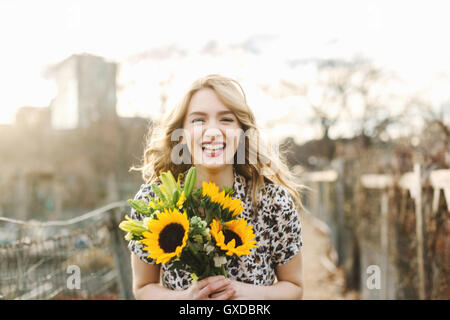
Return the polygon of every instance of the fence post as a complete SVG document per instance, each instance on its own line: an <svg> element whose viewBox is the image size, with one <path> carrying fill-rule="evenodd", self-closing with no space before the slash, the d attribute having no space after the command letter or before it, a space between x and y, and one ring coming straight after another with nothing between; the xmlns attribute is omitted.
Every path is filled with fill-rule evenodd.
<svg viewBox="0 0 450 320"><path fill-rule="evenodd" d="M344 173L344 164L342 159L337 159L333 164L335 169L337 173L337 178L335 183L336 189L336 211L337 225L336 227L338 231L337 234L337 240L336 249L338 253L338 265L343 265L347 257L347 252L344 252L344 241L345 219L344 204L345 200L345 196L344 192L345 188Z"/></svg>
<svg viewBox="0 0 450 320"><path fill-rule="evenodd" d="M434 190L433 197L432 210L433 214L436 214L439 208L440 198L440 190L443 189L444 193L444 197L447 204L448 211L450 212L450 169L438 169L440 170L435 170L431 172L430 177L430 182Z"/></svg>
<svg viewBox="0 0 450 320"><path fill-rule="evenodd" d="M424 300L426 298L425 291L425 285L424 246L424 230L425 226L422 207L422 194L421 175L421 171L420 164L416 163L414 166L414 174L416 181L415 189L414 191L416 223L417 245L418 272L419 280L419 293L420 299Z"/></svg>
<svg viewBox="0 0 450 320"><path fill-rule="evenodd" d="M388 288L389 266L389 222L388 218L389 206L388 208L389 200L388 193L386 189L382 189L381 202L381 223L380 227L381 245L382 252L384 256L383 267L384 272L382 277L383 281L382 299L388 299Z"/></svg>
<svg viewBox="0 0 450 320"><path fill-rule="evenodd" d="M118 285L121 299L130 300L134 299L134 296L132 290L131 272L130 261L130 253L126 246L126 242L124 240L124 235L118 226L120 222L121 216L121 209L113 209L110 215L110 230L112 251L114 256L115 264L117 272Z"/></svg>
<svg viewBox="0 0 450 320"><path fill-rule="evenodd" d="M393 185L393 177L389 175L371 174L366 174L361 176L361 183L363 187L373 189L380 190L381 194L380 211L380 244L381 248L380 257L380 264L382 268L382 289L380 292L380 299L388 299L390 291L388 287L390 283L391 275L389 265L390 267L389 237L389 197L391 189Z"/></svg>

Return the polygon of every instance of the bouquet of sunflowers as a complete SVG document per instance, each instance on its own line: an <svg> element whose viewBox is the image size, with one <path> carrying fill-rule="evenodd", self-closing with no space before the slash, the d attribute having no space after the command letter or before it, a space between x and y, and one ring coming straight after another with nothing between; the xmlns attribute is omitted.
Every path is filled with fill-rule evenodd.
<svg viewBox="0 0 450 320"><path fill-rule="evenodd" d="M202 187L193 191L196 181L196 167L191 167L186 176L185 182L182 188L180 182L183 175L179 174L177 182L170 171L164 172L160 176L161 185L153 184L152 189L157 197L146 200L127 200L131 207L137 212L146 217L142 221L130 219L127 215L118 227L127 232L125 239L138 241L145 245L144 250L149 252L149 258L156 259L156 263L172 264L171 269L181 269L190 272L194 281L216 275L222 275L227 276L225 267L228 259L238 256L250 254L250 249L257 246L252 226L243 218L236 218L244 209L240 200L231 197L235 190L225 187L220 193L218 186L211 182L202 182Z"/></svg>

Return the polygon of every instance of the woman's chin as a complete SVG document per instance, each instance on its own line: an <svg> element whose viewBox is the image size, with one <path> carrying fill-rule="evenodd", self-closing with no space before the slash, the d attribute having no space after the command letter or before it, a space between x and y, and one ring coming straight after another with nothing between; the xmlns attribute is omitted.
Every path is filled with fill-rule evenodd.
<svg viewBox="0 0 450 320"><path fill-rule="evenodd" d="M205 150L200 151L202 152L198 152L196 157L194 157L194 164L203 166L205 168L214 169L223 168L227 166L232 165L234 160L234 153L224 152L221 150L213 152L209 152Z"/></svg>
<svg viewBox="0 0 450 320"><path fill-rule="evenodd" d="M223 162L204 162L201 164L204 168L209 169L216 169L225 167L227 165Z"/></svg>
<svg viewBox="0 0 450 320"><path fill-rule="evenodd" d="M216 169L223 168L231 164L232 163L227 163L224 159L220 157L216 158L212 158L204 157L201 162L199 160L198 164L203 167L207 169Z"/></svg>

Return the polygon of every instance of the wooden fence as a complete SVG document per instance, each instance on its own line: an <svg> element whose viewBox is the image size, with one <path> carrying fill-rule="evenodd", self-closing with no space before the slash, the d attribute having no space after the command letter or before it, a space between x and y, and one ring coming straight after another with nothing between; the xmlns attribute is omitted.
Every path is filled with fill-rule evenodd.
<svg viewBox="0 0 450 320"><path fill-rule="evenodd" d="M398 209L395 189L405 190L414 201L415 247L415 257L410 257L416 264L413 277L415 282L412 287L417 289L417 298L426 299L438 295L430 293L431 284L427 284L432 268L427 269L425 258L426 244L426 221L431 218L424 215L425 209L431 207L431 213L435 215L442 206L441 192L443 191L447 209L445 216L448 224L448 209L450 202L450 169L435 170L424 174L419 164L414 165L414 170L398 177L386 174L363 174L352 164L348 165L339 159L333 162L330 170L314 172L305 172L301 177L303 183L312 188L313 192L309 193L305 202L313 216L327 224L331 243L337 254L337 264L345 269L348 288L360 290L362 299L395 299L412 297L401 292L401 283L407 278L396 265L395 255L407 255L396 245L399 241L396 226L392 224ZM377 291L367 287L366 282L368 275L365 270L371 265L378 265L381 271L381 288ZM432 203L424 203L423 191L429 185L433 190ZM367 212L378 216L364 219L364 206L372 208ZM373 230L377 230L375 238L370 236ZM449 260L444 250L444 263ZM376 190L376 194L370 194L372 190ZM444 241L449 239L444 234Z"/></svg>

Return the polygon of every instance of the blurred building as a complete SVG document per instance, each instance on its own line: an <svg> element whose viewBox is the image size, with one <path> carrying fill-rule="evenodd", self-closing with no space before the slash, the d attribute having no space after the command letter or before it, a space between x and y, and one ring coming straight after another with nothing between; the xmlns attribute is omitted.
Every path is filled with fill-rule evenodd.
<svg viewBox="0 0 450 320"><path fill-rule="evenodd" d="M38 107L24 106L19 109L16 113L15 118L15 125L22 127L37 127L46 128L50 126L50 109L47 107Z"/></svg>
<svg viewBox="0 0 450 320"><path fill-rule="evenodd" d="M101 57L85 54L71 56L47 70L45 76L54 81L57 87L57 94L49 106L43 107L24 106L17 111L14 125L0 125L0 216L12 217L23 220L34 219L40 220L69 218L115 200L131 198L142 181L139 172L129 173L129 167L137 164L142 152L142 141L151 124L150 119L136 117L130 118L118 117L116 113L116 64L106 61Z"/></svg>
<svg viewBox="0 0 450 320"><path fill-rule="evenodd" d="M73 55L47 70L46 77L55 81L57 88L57 94L50 105L50 119L52 128L57 129L73 129L87 126L101 119L116 117L116 76L117 64L106 61L101 57L85 54Z"/></svg>

